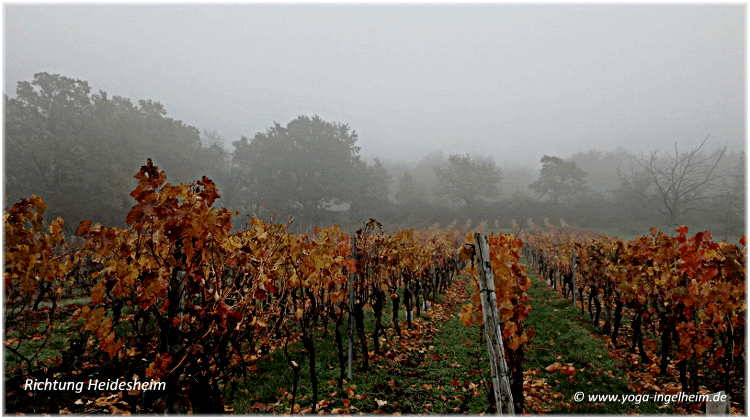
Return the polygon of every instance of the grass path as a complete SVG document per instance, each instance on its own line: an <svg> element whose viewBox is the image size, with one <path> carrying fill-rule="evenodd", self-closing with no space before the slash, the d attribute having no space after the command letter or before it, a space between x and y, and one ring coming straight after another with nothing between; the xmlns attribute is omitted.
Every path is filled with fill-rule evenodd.
<svg viewBox="0 0 750 420"><path fill-rule="evenodd" d="M529 382L528 391L525 387L527 410L532 413L550 412L555 413L599 414L622 414L631 413L652 414L673 413L672 406L660 407L657 403L651 402L636 404L637 401L597 403L588 403L588 396L597 394L634 395L628 388L628 374L619 367L620 363L610 357L605 341L592 337L593 324L556 291L540 280L533 273L529 273L533 283L528 292L532 300L532 309L525 324L534 327L535 334L531 343L527 344L527 363L525 367ZM571 378L559 372L549 372L546 368L558 362L563 366L570 364L577 370ZM574 401L575 392L583 392L584 400L580 402Z"/></svg>
<svg viewBox="0 0 750 420"><path fill-rule="evenodd" d="M380 339L384 355L370 353L370 371L365 372L360 369L359 357L355 354L353 378L340 389L336 386L339 370L333 333L318 341L317 360L320 388L318 406L318 413L431 414L465 413L476 414L490 411L487 395L490 390L487 384L490 378L486 350L480 342L481 337L479 327L465 327L457 317L461 306L468 301L467 286L464 280L458 277L431 309L415 319L412 330L407 331L402 307L401 317L403 336L399 338L392 327L386 328L386 339ZM236 414L255 413L289 413L291 409L292 372L283 354L280 350L258 364L259 369L254 375L236 386L225 389L225 404L230 404ZM295 412L309 412L312 400L305 353L301 348L289 346L292 357L302 366ZM384 320L391 320L391 312L389 307L382 316ZM372 331L373 319L366 319L367 332ZM372 349L372 337L368 335L368 347Z"/></svg>
<svg viewBox="0 0 750 420"><path fill-rule="evenodd" d="M317 404L319 413L348 414L470 414L493 413L493 407L488 403L490 376L484 337L478 326L464 327L458 315L462 305L469 302L466 282L459 277L431 309L415 319L412 329L407 331L402 307L400 315L403 336L399 338L391 326L386 328L386 338L381 339L382 355L375 354L370 350L370 371L362 372L356 352L353 377L340 390L336 384L340 372L332 330L324 338L320 332L316 351L320 389ZM597 334L588 314L584 315L531 272L532 284L528 292L532 309L525 323L534 329L535 334L525 348L524 380L525 414L654 414L685 413L684 407L663 403L637 401L644 389L654 388L654 383L639 383L638 367L616 358L617 354L607 347L607 342ZM278 351L258 363L256 374L225 390L225 402L236 414L289 413L291 409L292 370L282 352ZM309 413L312 404L306 354L302 348L290 345L291 356L302 367L294 413ZM589 396L601 394L624 396L631 400L612 402L591 402ZM565 375L558 368L566 366L576 368L573 375ZM372 331L374 321L368 312L367 331ZM392 319L389 306L383 315L384 321ZM576 402L574 396L583 392L583 401ZM372 350L372 337L368 334L368 347Z"/></svg>
<svg viewBox="0 0 750 420"><path fill-rule="evenodd" d="M533 308L527 321L537 333L532 342L527 347L528 366L535 379L552 385L557 399L539 398L529 401L528 395L536 396L533 389L527 395L527 404L532 412L575 413L628 414L705 414L705 403L673 402L664 402L663 398L673 397L681 392L675 360L671 360L666 375L660 375L658 364L658 338L646 331L644 340L650 364L642 362L638 356L630 352L629 345L633 333L626 319L631 315L624 316L617 347L613 344L610 338L601 334L599 326L594 325L588 312L581 316L581 304L575 310L570 302L530 272L533 282L528 292L532 299ZM548 372L546 368L556 361L572 364L577 370L573 382L569 383L567 377L558 372ZM731 401L732 414L743 414L744 389L734 390L736 398ZM619 401L594 404L588 403L589 395L606 394L621 396ZM573 398L576 392L584 392L584 401L576 403ZM713 392L701 385L699 393L706 394ZM647 395L650 400L646 402L642 401ZM622 396L629 398L624 403Z"/></svg>

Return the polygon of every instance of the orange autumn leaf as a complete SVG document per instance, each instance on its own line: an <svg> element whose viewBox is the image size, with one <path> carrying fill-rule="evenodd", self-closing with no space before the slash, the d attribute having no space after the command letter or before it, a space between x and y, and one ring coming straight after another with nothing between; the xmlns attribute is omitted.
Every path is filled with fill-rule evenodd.
<svg viewBox="0 0 750 420"><path fill-rule="evenodd" d="M571 365L569 364L567 364L567 365L561 368L560 371L562 373L565 375L570 376L574 375L577 371L577 369Z"/></svg>
<svg viewBox="0 0 750 420"><path fill-rule="evenodd" d="M472 326L474 323L473 311L474 307L470 302L469 304L463 305L459 316L462 323L467 327Z"/></svg>
<svg viewBox="0 0 750 420"><path fill-rule="evenodd" d="M559 362L554 362L554 363L550 365L545 368L547 371L551 373L559 371L562 367L562 364Z"/></svg>

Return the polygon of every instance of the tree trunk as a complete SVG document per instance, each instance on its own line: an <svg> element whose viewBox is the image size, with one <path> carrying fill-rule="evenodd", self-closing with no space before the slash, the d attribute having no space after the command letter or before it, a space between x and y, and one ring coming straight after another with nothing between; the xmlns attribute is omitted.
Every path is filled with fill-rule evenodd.
<svg viewBox="0 0 750 420"><path fill-rule="evenodd" d="M192 382L189 391L189 396L194 414L204 413L209 414L224 413L223 397L216 383L212 381L211 375L203 375L201 374Z"/></svg>
<svg viewBox="0 0 750 420"><path fill-rule="evenodd" d="M364 303L360 301L357 302L355 302L354 309L354 313L355 323L360 341L360 345L362 353L363 365L363 371L369 371L369 356L367 348L364 321Z"/></svg>
<svg viewBox="0 0 750 420"><path fill-rule="evenodd" d="M346 358L344 354L343 343L343 338L340 331L340 328L343 324L344 319L343 310L338 317L336 321L335 328L335 338L337 346L339 360L340 366L340 373L338 383L339 388L342 389L343 387L343 381L346 375L346 368L347 362Z"/></svg>
<svg viewBox="0 0 750 420"><path fill-rule="evenodd" d="M611 297L611 285L608 279L607 281L604 294L605 303L604 310L605 322L602 330L604 335L610 335L611 331L612 318Z"/></svg>
<svg viewBox="0 0 750 420"><path fill-rule="evenodd" d="M689 384L687 380L687 376L686 371L687 363L686 359L681 359L676 365L679 372L679 380L682 386L682 392L686 393L686 394L690 393Z"/></svg>
<svg viewBox="0 0 750 420"><path fill-rule="evenodd" d="M415 281L416 289L414 293L415 304L414 308L416 313L417 318L421 313L420 297L422 290L422 281L418 279Z"/></svg>
<svg viewBox="0 0 750 420"><path fill-rule="evenodd" d="M633 341L631 349L631 352L635 353L636 345L639 349L639 353L641 357L643 363L648 363L649 360L644 348L642 328L643 314L641 310L637 310L636 314L631 325L633 330Z"/></svg>
<svg viewBox="0 0 750 420"><path fill-rule="evenodd" d="M437 294L439 286L439 281L440 277L436 268L433 273L432 280L433 278L432 285L431 283L432 288L433 302L437 302Z"/></svg>
<svg viewBox="0 0 750 420"><path fill-rule="evenodd" d="M599 325L602 308L601 302L599 300L598 293L598 289L597 292L594 296L593 298L594 304L596 311L594 319L594 323L597 329L598 327L599 329Z"/></svg>
<svg viewBox="0 0 750 420"><path fill-rule="evenodd" d="M585 307L583 300L583 290L585 290L581 287L579 287L578 290L578 295L581 305L581 314L583 317L584 313ZM574 295L576 292L576 291L574 288L573 291ZM574 304L576 300L575 298L574 298L573 299Z"/></svg>
<svg viewBox="0 0 750 420"><path fill-rule="evenodd" d="M398 316L400 296L396 293L391 293L392 309L392 316L393 326L399 338L403 337L402 336L401 331L398 320L399 314Z"/></svg>
<svg viewBox="0 0 750 420"><path fill-rule="evenodd" d="M378 289L375 292L375 301L373 305L373 309L375 316L375 325L373 335L374 350L376 354L381 354L380 346L379 341L379 335L383 329L382 322L381 322L385 297L385 294L382 290Z"/></svg>
<svg viewBox="0 0 750 420"><path fill-rule="evenodd" d="M314 344L314 339L311 328L310 335L303 334L302 339L304 347L308 351L309 369L313 394L312 401L312 406L311 413L317 413L318 389L318 381L316 371L316 352Z"/></svg>
<svg viewBox="0 0 750 420"><path fill-rule="evenodd" d="M671 334L672 330L671 326L667 320L666 314L660 314L661 343L661 352L660 375L667 375L667 369L669 362L669 355L671 351Z"/></svg>
<svg viewBox="0 0 750 420"><path fill-rule="evenodd" d="M412 302L411 281L405 278L404 295L404 301L406 313L407 328L412 330L412 324L411 322L412 318L411 313L412 315L412 307L413 303Z"/></svg>
<svg viewBox="0 0 750 420"><path fill-rule="evenodd" d="M619 298L619 294L616 294L616 306L614 316L614 320L611 338L614 346L617 347L617 342L619 331L621 324L622 320L622 316L623 304Z"/></svg>
<svg viewBox="0 0 750 420"><path fill-rule="evenodd" d="M698 391L698 363L695 357L691 357L688 361L687 367L690 374L690 381L689 379L690 391L688 391L692 394L696 394Z"/></svg>

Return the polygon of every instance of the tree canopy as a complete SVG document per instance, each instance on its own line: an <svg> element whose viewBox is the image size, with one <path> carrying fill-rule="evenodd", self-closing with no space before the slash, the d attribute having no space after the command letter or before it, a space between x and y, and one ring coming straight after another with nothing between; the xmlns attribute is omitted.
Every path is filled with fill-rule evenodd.
<svg viewBox="0 0 750 420"><path fill-rule="evenodd" d="M453 201L461 201L471 210L475 210L477 205L482 198L491 200L499 198L499 184L502 179L502 174L490 157L471 156L467 154L450 154L447 165L435 169L438 180L438 194L446 197Z"/></svg>
<svg viewBox="0 0 750 420"><path fill-rule="evenodd" d="M379 159L374 159L373 163L369 165L362 160L353 180L355 191L355 197L350 203L347 216L352 222L364 222L371 218L381 220L391 217L389 195L389 186L392 180L391 175Z"/></svg>
<svg viewBox="0 0 750 420"><path fill-rule="evenodd" d="M580 169L575 162L567 162L557 157L553 156L544 155L540 161L543 165L538 179L527 187L543 197L548 196L552 199L554 204L558 205L560 199L580 194L586 191L585 185L586 181L587 173Z"/></svg>
<svg viewBox="0 0 750 420"><path fill-rule="evenodd" d="M218 131L197 128L169 116L164 105L151 99L133 100L96 91L86 81L48 73L36 73L32 80L18 82L14 95L4 95L5 208L36 193L49 204L48 218L64 217L66 233L73 233L82 219L124 228L125 216L133 204L134 174L148 158L168 173L170 184L189 183L207 176L215 182L221 195L216 205L265 218L274 214L282 222L291 214L296 219L292 229L303 230L339 223L344 229L361 228L361 222L374 218L390 228L398 224L403 228L496 219L505 228L510 220L562 219L582 227L616 227L637 235L650 226L683 224L736 238L745 231L745 154L722 147L710 152L705 140L695 147L651 152L633 156L623 148L608 152L595 150L574 154L568 160L544 155L538 180L529 185L534 169L509 167L502 174L491 158L434 151L417 161L381 160L361 157L357 134L349 125L301 115L284 125L276 123L263 132L233 140L234 151ZM632 162L627 177L616 171L621 162ZM586 196L569 199L586 191Z"/></svg>
<svg viewBox="0 0 750 420"><path fill-rule="evenodd" d="M204 158L208 149L203 147L198 130L166 116L167 112L159 102L141 100L136 107L128 99L116 96L111 98L103 91L93 95L87 82L54 74L36 73L32 81L18 82L15 98L4 96L5 112L5 144L6 200L13 202L36 193L47 202L53 217L62 216L67 222L66 228L74 230L79 221L88 219L108 224L123 223L125 214L132 203L129 193L135 184L132 174L148 157L170 171L170 183L189 182L211 172L210 161Z"/></svg>
<svg viewBox="0 0 750 420"><path fill-rule="evenodd" d="M408 171L406 171L397 179L397 189L394 195L394 198L397 203L404 205L424 203L426 194L424 188L417 184L415 177Z"/></svg>
<svg viewBox="0 0 750 420"><path fill-rule="evenodd" d="M356 145L357 135L348 125L324 121L318 116L309 117L301 115L284 126L277 123L264 133L258 133L251 139L243 138L234 143L235 149L234 161L244 178L246 187L241 200L249 211L260 216L266 209L272 213L290 213L315 221L333 206L349 203L355 199L358 189L355 180L364 176L366 168L359 155L359 149Z"/></svg>

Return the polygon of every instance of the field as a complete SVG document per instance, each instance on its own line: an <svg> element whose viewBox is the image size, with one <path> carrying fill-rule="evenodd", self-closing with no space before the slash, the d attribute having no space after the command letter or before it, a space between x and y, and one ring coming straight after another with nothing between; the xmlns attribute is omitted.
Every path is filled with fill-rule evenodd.
<svg viewBox="0 0 750 420"><path fill-rule="evenodd" d="M319 362L324 368L318 374L324 393L318 404L319 411L328 413L441 414L464 413L476 414L493 412L489 400L489 370L483 334L478 326L464 327L459 318L460 307L468 301L467 277L458 278L432 308L415 319L414 328L399 339L391 326L387 330L383 342L384 356L371 354L371 372L362 372L361 361L355 358L352 380L346 381L342 390L335 384L339 376L336 351L330 330L326 337L319 331ZM524 374L525 413L623 414L630 413L650 414L698 412L704 407L691 407L683 404L619 403L577 404L573 399L575 392L632 395L643 379L638 377L640 367L611 347L596 331L588 315L582 316L556 291L532 274L534 280L529 290L533 308L526 322L537 332L527 347L527 359ZM290 413L293 372L281 350L258 363L258 370L244 379L224 388L223 393L227 410L235 414L255 414ZM91 413L110 411L95 405L99 395L85 392L81 395L56 393L57 401L46 398L51 392L37 392L30 395L14 392L6 381L6 391L19 397L7 396L6 411L32 413L54 407L75 409L77 399ZM303 369L300 373L296 413L309 412L311 399L309 373ZM63 355L60 351L68 346L70 330L64 326L43 358ZM556 362L571 364L578 369L572 382L561 372L548 372L546 368ZM104 366L81 369L77 377L108 375ZM292 345L288 351L300 365L305 361L305 351L298 345ZM655 386L675 386L675 378L650 379ZM18 362L13 355L6 353L6 369ZM371 329L375 319L368 315L366 328ZM732 405L737 411L742 403L732 400Z"/></svg>
<svg viewBox="0 0 750 420"><path fill-rule="evenodd" d="M705 403L642 401L644 396L729 392L733 414L745 412L745 246L713 242L707 233L688 236L684 227L674 237L655 232L629 241L592 235L572 228L534 228L520 234L484 234L486 226L442 226L388 233L373 219L351 234L332 226L306 234L290 234L289 225L251 219L245 231L231 232L232 212L211 207L218 194L211 180L180 186L165 184L165 175L149 162L137 176L140 185L132 192L138 203L128 215L128 230L83 222L76 233L83 240L68 244L61 233L62 220L43 221L44 202L35 196L12 207L5 217L5 409L7 413L198 413L467 414L498 413L497 400L514 402L500 407L517 413L676 414L705 412ZM508 381L492 385L490 351L500 367L507 365ZM489 344L482 325L498 323L503 345ZM491 274L492 288L480 288L478 280ZM351 341L353 370L348 376L348 337ZM488 297L497 298L496 308L484 312ZM160 389L123 388L147 383ZM608 394L622 400L605 402L597 399Z"/></svg>

